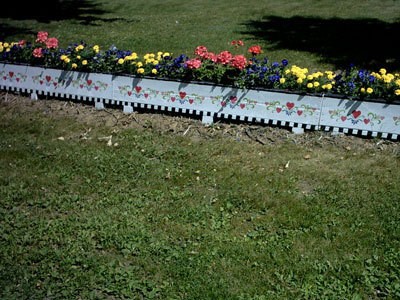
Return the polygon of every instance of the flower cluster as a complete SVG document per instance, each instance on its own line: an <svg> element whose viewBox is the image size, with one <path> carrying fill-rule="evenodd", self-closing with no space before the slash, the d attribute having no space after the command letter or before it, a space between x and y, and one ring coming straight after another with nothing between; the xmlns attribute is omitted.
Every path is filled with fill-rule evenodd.
<svg viewBox="0 0 400 300"><path fill-rule="evenodd" d="M140 57L136 52L120 50L113 46L103 51L98 45L88 45L84 42L73 44L65 48L59 48L58 38L50 37L47 32L39 31L33 43L24 40L17 42L0 42L0 61L11 63L35 65L76 71L121 74L126 74L138 76L148 76L172 80L197 81L226 85L242 88L262 88L316 94L337 95L360 99L384 99L388 101L400 99L400 73L393 74L382 68L376 72L357 69L354 65L343 71L319 71L311 72L306 68L292 65L285 59L279 62L270 62L267 57L260 57L264 50L258 45L253 45L247 48L246 54L239 53L245 45L242 40L231 41L230 46L234 49L213 52L203 45L196 47L192 57L184 55L174 56L168 52L147 53Z"/></svg>

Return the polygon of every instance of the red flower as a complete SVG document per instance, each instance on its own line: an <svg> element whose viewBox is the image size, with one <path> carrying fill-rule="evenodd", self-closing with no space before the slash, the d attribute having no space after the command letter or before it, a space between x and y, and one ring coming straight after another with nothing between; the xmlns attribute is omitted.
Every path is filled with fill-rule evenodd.
<svg viewBox="0 0 400 300"><path fill-rule="evenodd" d="M187 67L190 69L196 69L200 68L201 64L202 64L201 60L197 58L193 58L195 59L191 59L186 62Z"/></svg>
<svg viewBox="0 0 400 300"><path fill-rule="evenodd" d="M242 40L235 40L231 42L231 46L232 45L237 47L245 45L244 44Z"/></svg>
<svg viewBox="0 0 400 300"><path fill-rule="evenodd" d="M48 38L45 42L45 43L47 47L47 48L51 49L52 48L54 49L58 47L58 42L57 38Z"/></svg>
<svg viewBox="0 0 400 300"><path fill-rule="evenodd" d="M42 48L35 48L33 51L33 56L37 58L39 58L43 57L42 50Z"/></svg>
<svg viewBox="0 0 400 300"><path fill-rule="evenodd" d="M251 46L248 50L248 52L252 54L252 55L256 55L262 53L262 50L260 46L258 45L253 45L255 46Z"/></svg>
<svg viewBox="0 0 400 300"><path fill-rule="evenodd" d="M195 50L195 55L197 55L203 58L207 55L208 51L206 47L204 46L198 46Z"/></svg>
<svg viewBox="0 0 400 300"><path fill-rule="evenodd" d="M231 61L230 65L241 70L242 70L246 67L247 63L247 59L242 55L235 55Z"/></svg>
<svg viewBox="0 0 400 300"><path fill-rule="evenodd" d="M38 32L36 42L43 43L45 43L48 37L48 33L43 31L39 31L41 32Z"/></svg>
<svg viewBox="0 0 400 300"><path fill-rule="evenodd" d="M217 62L220 63L224 64L224 65L229 63L232 59L232 54L228 51L222 51L217 57Z"/></svg>

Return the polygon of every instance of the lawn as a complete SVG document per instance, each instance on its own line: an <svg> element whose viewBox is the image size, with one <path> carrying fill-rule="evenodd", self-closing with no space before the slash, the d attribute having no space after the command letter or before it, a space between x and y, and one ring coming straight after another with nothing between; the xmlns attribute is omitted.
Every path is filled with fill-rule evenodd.
<svg viewBox="0 0 400 300"><path fill-rule="evenodd" d="M129 116L111 108L101 112L82 104L45 99L33 102L20 95L0 92L0 299L385 299L400 299L400 146L394 142L331 135L319 131L298 136L282 129L258 126L257 130L268 142L244 139L246 124L216 124L206 127L198 120L171 116L149 115L144 111ZM387 67L398 68L397 52L377 29L394 33L398 28L399 4L395 1L336 1L334 8L331 1L247 1L198 1L194 4L183 1L117 1L44 1L50 8L58 4L64 13L45 14L40 10L2 10L0 17L1 34L8 39L32 38L38 30L45 30L63 42L85 41L143 52L158 50L189 53L200 43L218 51L226 48L231 40L242 38L247 44L259 43L273 59L288 58L292 63L313 68L342 68L350 57L368 66L387 63ZM357 40L354 36L366 39L371 51L360 51L354 44L346 48L345 44ZM327 41L326 35L347 43Z"/></svg>

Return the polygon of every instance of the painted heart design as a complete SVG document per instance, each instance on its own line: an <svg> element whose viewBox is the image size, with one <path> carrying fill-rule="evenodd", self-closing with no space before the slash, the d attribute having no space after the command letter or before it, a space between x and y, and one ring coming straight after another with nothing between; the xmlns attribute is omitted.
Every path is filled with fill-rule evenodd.
<svg viewBox="0 0 400 300"><path fill-rule="evenodd" d="M94 87L96 91L99 89L99 86L96 86Z"/></svg>
<svg viewBox="0 0 400 300"><path fill-rule="evenodd" d="M128 91L127 93L129 97L130 96L132 95L132 91Z"/></svg>
<svg viewBox="0 0 400 300"><path fill-rule="evenodd" d="M245 104L243 103L241 103L240 106L241 109L244 109L245 108Z"/></svg>
<svg viewBox="0 0 400 300"><path fill-rule="evenodd" d="M135 86L135 89L136 93L140 93L140 92L142 89L143 88L139 86Z"/></svg>
<svg viewBox="0 0 400 300"><path fill-rule="evenodd" d="M179 95L181 99L184 99L186 96L187 95L186 92L182 92L184 91L180 92L179 91Z"/></svg>
<svg viewBox="0 0 400 300"><path fill-rule="evenodd" d="M53 86L56 87L57 86L57 82L53 82Z"/></svg>
<svg viewBox="0 0 400 300"><path fill-rule="evenodd" d="M41 80L38 82L42 85L44 83L43 80Z"/></svg>
<svg viewBox="0 0 400 300"><path fill-rule="evenodd" d="M282 108L278 107L277 106L276 110L279 114L282 110Z"/></svg>
<svg viewBox="0 0 400 300"><path fill-rule="evenodd" d="M237 97L235 96L230 96L230 102L232 103L236 103L237 99Z"/></svg>
<svg viewBox="0 0 400 300"><path fill-rule="evenodd" d="M286 105L289 110L294 109L292 108L296 105L292 102L287 102Z"/></svg>
<svg viewBox="0 0 400 300"><path fill-rule="evenodd" d="M81 87L79 88L83 88L83 84L78 85Z"/></svg>
<svg viewBox="0 0 400 300"><path fill-rule="evenodd" d="M51 76L47 75L48 76L45 76L46 81L49 82L51 81Z"/></svg>
<svg viewBox="0 0 400 300"><path fill-rule="evenodd" d="M144 96L146 99L150 96L149 95L148 93L145 93Z"/></svg>
<svg viewBox="0 0 400 300"><path fill-rule="evenodd" d="M88 79L87 81L87 85L90 86L92 84L92 80Z"/></svg>
<svg viewBox="0 0 400 300"><path fill-rule="evenodd" d="M14 72L10 71L9 70L9 75L11 79L14 75Z"/></svg>
<svg viewBox="0 0 400 300"><path fill-rule="evenodd" d="M176 98L175 97L171 97L171 101L174 102L175 102Z"/></svg>
<svg viewBox="0 0 400 300"><path fill-rule="evenodd" d="M353 117L356 119L361 115L361 111L357 110L359 111L356 110L352 112Z"/></svg>
<svg viewBox="0 0 400 300"><path fill-rule="evenodd" d="M19 82L20 80L20 78L16 78L16 81Z"/></svg>
<svg viewBox="0 0 400 300"><path fill-rule="evenodd" d="M365 119L363 120L366 125L370 123L370 119Z"/></svg>
<svg viewBox="0 0 400 300"><path fill-rule="evenodd" d="M298 110L297 112L298 116L301 116L303 112L302 110Z"/></svg>
<svg viewBox="0 0 400 300"><path fill-rule="evenodd" d="M226 102L225 101L221 101L221 106L224 107L226 106Z"/></svg>
<svg viewBox="0 0 400 300"><path fill-rule="evenodd" d="M189 103L192 104L193 104L194 100L193 99L189 99Z"/></svg>
<svg viewBox="0 0 400 300"><path fill-rule="evenodd" d="M347 117L345 116L341 116L341 119L343 122L347 120Z"/></svg>

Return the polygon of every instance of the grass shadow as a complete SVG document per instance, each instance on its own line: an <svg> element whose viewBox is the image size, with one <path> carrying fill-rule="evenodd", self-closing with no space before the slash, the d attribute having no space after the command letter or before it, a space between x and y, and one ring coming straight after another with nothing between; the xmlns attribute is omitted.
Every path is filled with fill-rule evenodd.
<svg viewBox="0 0 400 300"><path fill-rule="evenodd" d="M351 63L361 68L374 69L384 67L390 70L400 70L400 53L396 45L396 37L400 31L400 22L389 23L374 19L369 18L365 19L347 19L335 18L325 19L313 17L306 17L296 16L287 18L276 16L266 16L260 21L250 21L245 24L248 29L243 33L252 35L257 38L263 39L270 44L272 50L286 49L296 51L308 52L319 56L322 63L328 63L333 65L338 69L347 68Z"/></svg>

